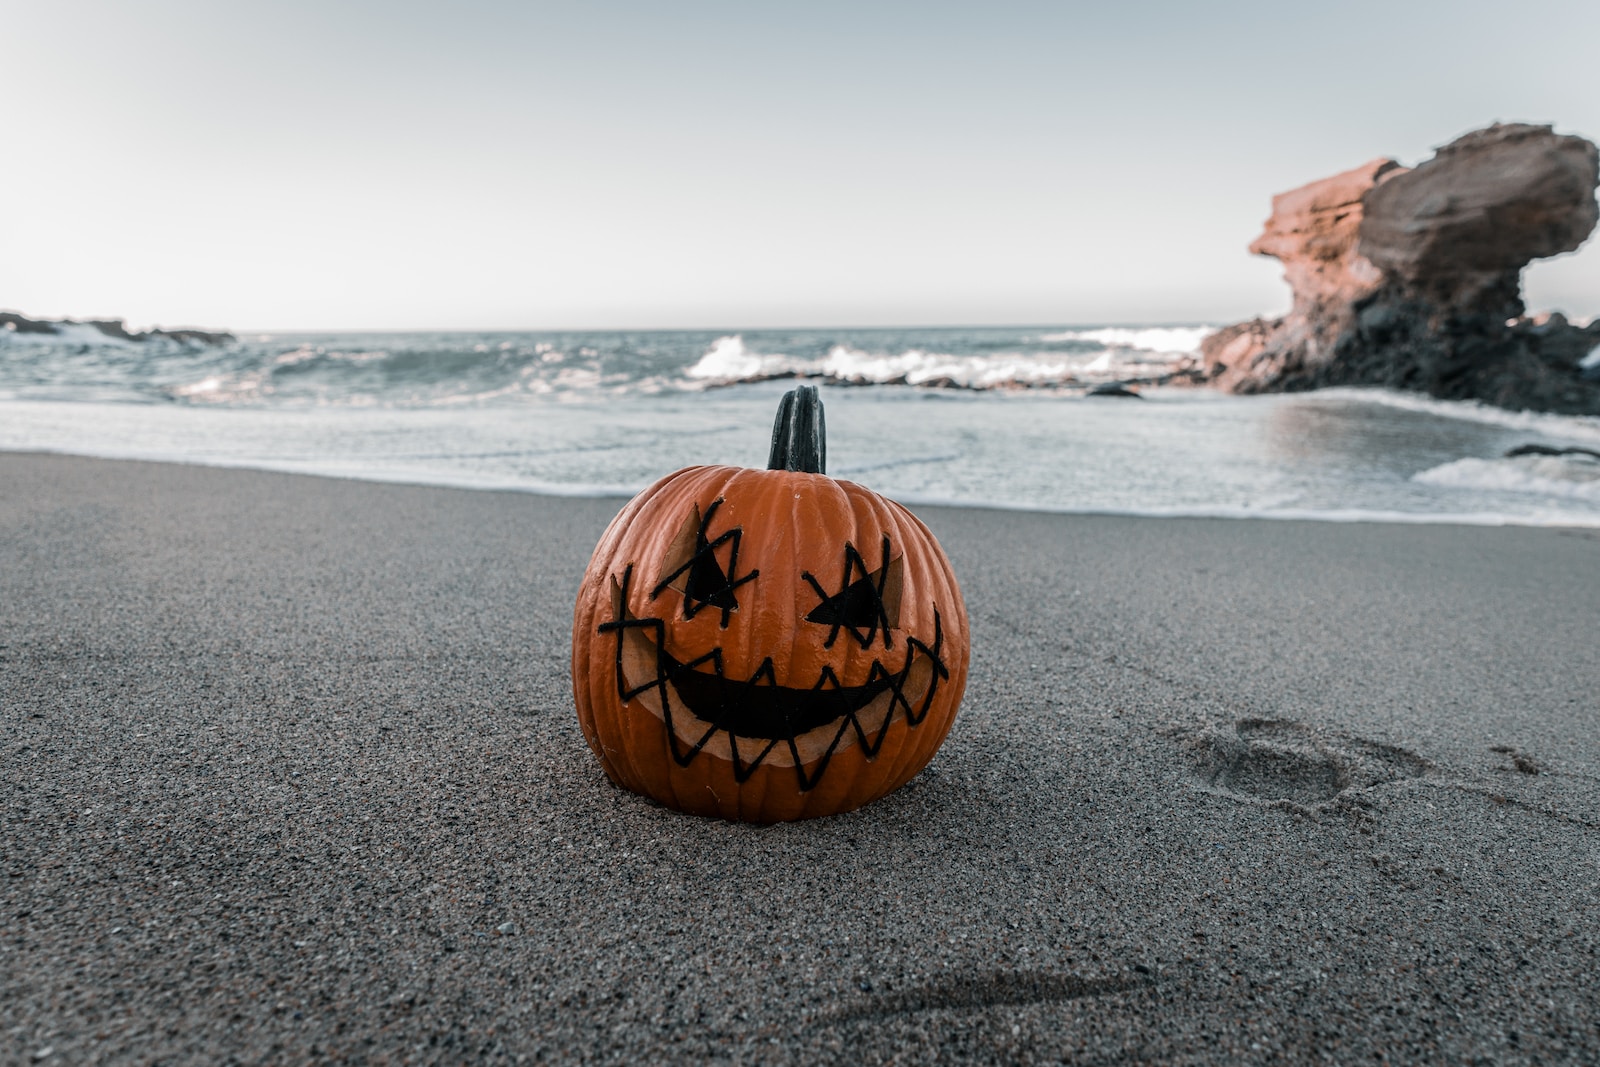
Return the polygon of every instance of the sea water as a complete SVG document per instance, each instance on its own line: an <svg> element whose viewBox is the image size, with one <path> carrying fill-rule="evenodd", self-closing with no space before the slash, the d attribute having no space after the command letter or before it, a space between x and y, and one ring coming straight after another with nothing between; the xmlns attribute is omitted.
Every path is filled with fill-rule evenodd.
<svg viewBox="0 0 1600 1067"><path fill-rule="evenodd" d="M1108 513L1600 526L1600 461L1586 454L1505 456L1518 445L1600 449L1600 419L1527 414L1380 390L1336 390L1285 396L1235 397L1183 385L1144 389L1141 399L1087 395L1096 383L1161 376L1191 359L1208 326L1188 324L1156 327L1102 326L967 329L323 334L250 335L228 345L117 342L83 326L55 336L0 332L0 448L234 466L411 483L578 494L631 494L672 469L702 462L763 466L777 398L798 379L821 383L827 418L829 471L907 502Z"/></svg>

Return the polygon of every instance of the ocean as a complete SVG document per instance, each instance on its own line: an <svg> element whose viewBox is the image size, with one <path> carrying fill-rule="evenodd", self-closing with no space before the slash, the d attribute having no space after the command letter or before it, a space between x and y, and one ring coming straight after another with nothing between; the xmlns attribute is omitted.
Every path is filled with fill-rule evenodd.
<svg viewBox="0 0 1600 1067"><path fill-rule="evenodd" d="M1184 364L1210 326L1156 326L694 331L310 333L251 334L224 346L113 340L84 325L53 336L0 331L0 449L171 461L433 485L584 495L633 493L675 468L704 462L764 467L776 401L799 377L823 385L830 472L906 502L1072 512L1600 527L1600 460L1586 454L1506 456L1521 445L1600 450L1600 419L1520 413L1381 390L1334 390L1294 395L1235 397L1186 386L1148 387L1138 399L1086 395L1096 383L1158 376Z"/></svg>

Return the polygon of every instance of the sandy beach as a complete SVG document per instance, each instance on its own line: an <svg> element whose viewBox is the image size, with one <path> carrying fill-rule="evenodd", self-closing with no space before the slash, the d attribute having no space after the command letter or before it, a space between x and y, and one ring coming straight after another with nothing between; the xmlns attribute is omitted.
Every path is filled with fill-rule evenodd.
<svg viewBox="0 0 1600 1067"><path fill-rule="evenodd" d="M903 790L852 815L766 828L687 818L613 788L584 744L571 706L568 661L572 598L596 538L622 501L421 488L241 471L0 452L0 1061L9 1063L576 1062L1600 1062L1600 531L1102 517L917 508L950 554L971 612L973 659L966 703L932 766Z"/></svg>

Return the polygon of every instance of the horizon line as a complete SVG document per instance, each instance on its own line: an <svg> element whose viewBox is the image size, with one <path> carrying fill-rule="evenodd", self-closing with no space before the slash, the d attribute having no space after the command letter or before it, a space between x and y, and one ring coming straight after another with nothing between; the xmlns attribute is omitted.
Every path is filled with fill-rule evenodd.
<svg viewBox="0 0 1600 1067"><path fill-rule="evenodd" d="M354 334L451 333L719 333L849 330L926 330L1122 328L1171 328L1227 325L1228 319L1166 319L1157 321L1124 319L1078 320L916 322L828 323L817 325L781 324L777 325L615 326L204 326L188 322L144 322L113 315L96 316L66 315L58 317L38 316L12 308L0 307L0 314L11 314L37 322L82 324L117 321L130 331L174 330L198 330L215 333L266 334L347 333Z"/></svg>
<svg viewBox="0 0 1600 1067"><path fill-rule="evenodd" d="M1138 329L1197 327L1217 327L1217 322L1196 320L1136 321L1130 320L1068 322L1062 319L1030 322L896 323L864 325L836 324L810 326L796 325L762 326L758 325L599 327L384 327L274 328L258 327L218 328L234 334L361 333L369 334L432 333L707 333L740 334L747 332L813 332L835 330L883 331L904 330L1131 328ZM200 328L182 326L152 327L168 329Z"/></svg>

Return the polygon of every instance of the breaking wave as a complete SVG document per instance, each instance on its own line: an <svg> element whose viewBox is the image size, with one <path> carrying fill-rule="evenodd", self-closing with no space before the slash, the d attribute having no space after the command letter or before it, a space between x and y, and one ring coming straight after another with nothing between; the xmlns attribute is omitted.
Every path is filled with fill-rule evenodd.
<svg viewBox="0 0 1600 1067"><path fill-rule="evenodd" d="M833 343L822 356L753 351L741 335L719 336L683 376L691 382L722 385L786 378L814 378L841 385L900 385L978 390L1088 386L1110 381L1160 379L1183 367L1209 327L1139 329L1109 328L1079 330L1015 338L997 350L960 353L918 347L875 349L848 342Z"/></svg>
<svg viewBox="0 0 1600 1067"><path fill-rule="evenodd" d="M1082 341L1103 345L1110 349L1124 349L1182 356L1196 353L1203 338L1214 331L1215 327L1207 326L1133 328L1113 327L1064 331L1040 335L1039 340L1045 342Z"/></svg>
<svg viewBox="0 0 1600 1067"><path fill-rule="evenodd" d="M1443 464L1416 474L1412 480L1427 485L1459 489L1522 493L1589 501L1600 503L1600 459L1582 454L1559 455L1528 455L1496 459L1466 458Z"/></svg>
<svg viewBox="0 0 1600 1067"><path fill-rule="evenodd" d="M1325 402L1356 400L1415 413L1420 413L1553 437L1587 442L1600 442L1600 417L1509 410L1474 401L1438 399L1420 394L1400 392L1373 387L1337 387L1318 391L1307 395Z"/></svg>
<svg viewBox="0 0 1600 1067"><path fill-rule="evenodd" d="M54 333L35 333L18 331L9 321L0 332L0 345L6 346L124 348L134 347L134 342L107 334L92 324L69 322L54 323Z"/></svg>
<svg viewBox="0 0 1600 1067"><path fill-rule="evenodd" d="M1187 365L1206 326L1094 326L1053 330L1011 327L725 331L617 331L249 335L221 345L183 344L152 339L136 343L108 336L90 325L72 325L51 336L0 330L0 394L20 399L136 401L216 407L406 407L507 402L544 397L579 399L586 395L649 395L798 377L843 385L881 385L969 390L1052 390L1070 394L1112 381L1158 383Z"/></svg>
<svg viewBox="0 0 1600 1067"><path fill-rule="evenodd" d="M731 335L717 338L703 356L684 372L687 378L701 380L749 380L775 376L794 364L788 356L751 352L745 345L741 335Z"/></svg>

